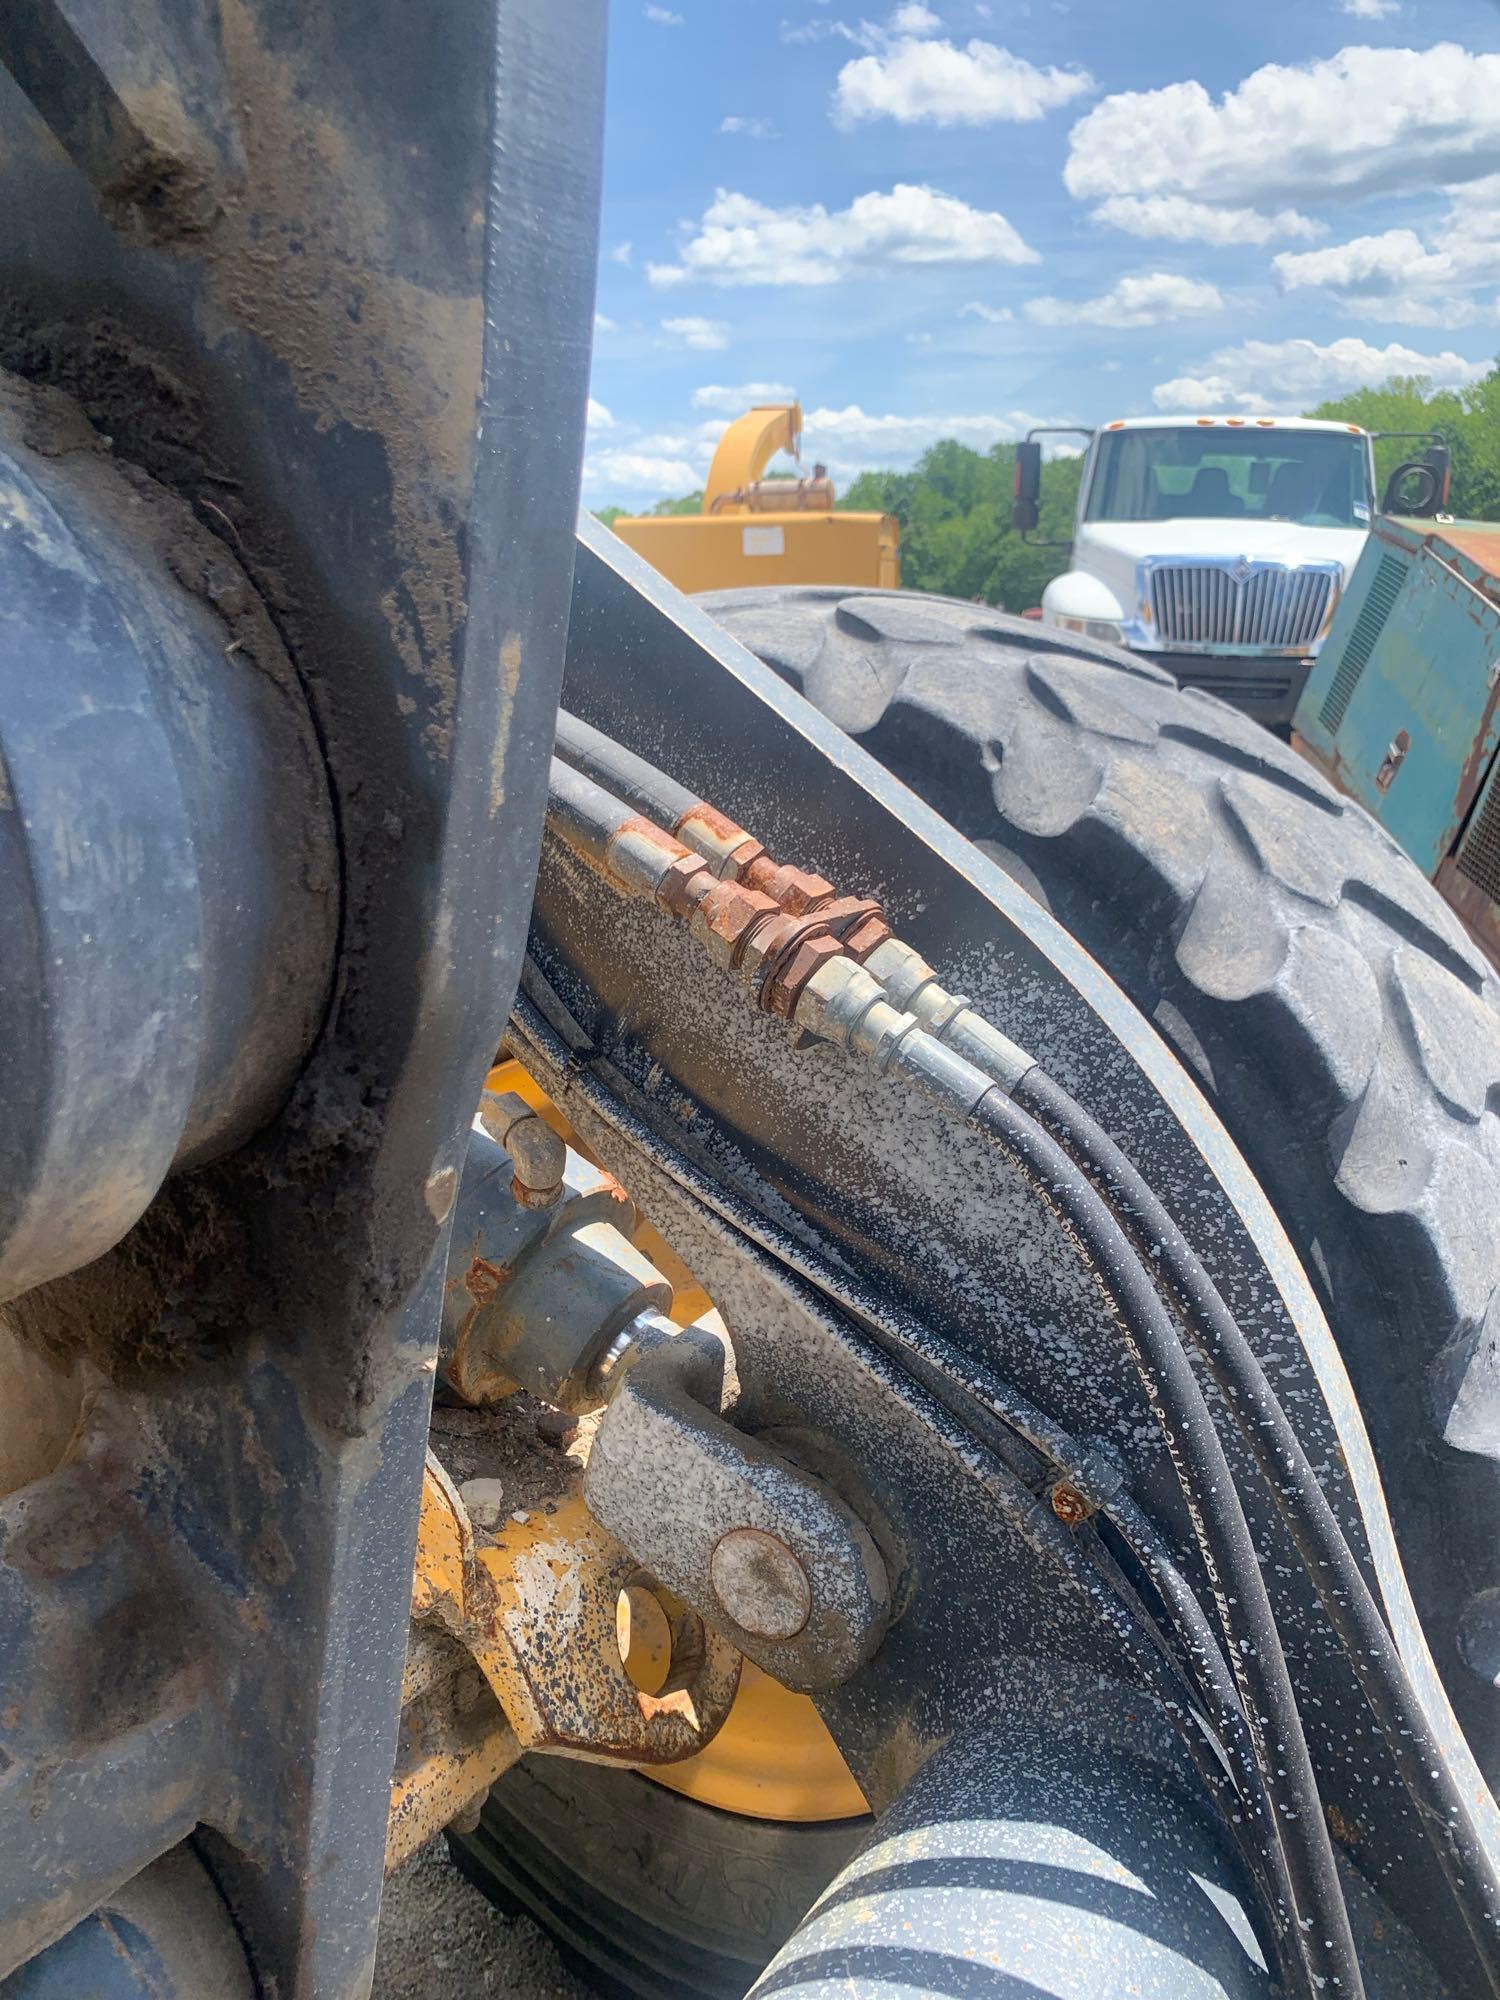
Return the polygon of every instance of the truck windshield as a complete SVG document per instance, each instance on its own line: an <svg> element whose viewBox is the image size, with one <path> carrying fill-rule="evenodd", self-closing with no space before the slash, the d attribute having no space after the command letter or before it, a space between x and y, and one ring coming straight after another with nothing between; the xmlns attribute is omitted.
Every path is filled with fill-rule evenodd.
<svg viewBox="0 0 1500 2000"><path fill-rule="evenodd" d="M1364 527L1370 522L1371 504L1366 438L1346 433L1195 426L1108 431L1101 435L1084 518L1092 522L1152 522L1184 518L1241 518L1331 527Z"/></svg>

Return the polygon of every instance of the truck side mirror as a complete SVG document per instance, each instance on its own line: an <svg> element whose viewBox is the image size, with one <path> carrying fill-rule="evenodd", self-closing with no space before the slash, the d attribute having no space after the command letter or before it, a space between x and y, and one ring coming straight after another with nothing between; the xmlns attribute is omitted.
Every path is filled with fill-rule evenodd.
<svg viewBox="0 0 1500 2000"><path fill-rule="evenodd" d="M1039 524L1042 462L1042 450L1039 441L1027 440L1017 444L1015 451L1015 467L1012 512L1012 527L1023 535L1035 530Z"/></svg>
<svg viewBox="0 0 1500 2000"><path fill-rule="evenodd" d="M1425 455L1426 462L1437 475L1439 487L1435 511L1446 514L1449 510L1453 472L1451 448L1445 443L1439 442L1429 447Z"/></svg>
<svg viewBox="0 0 1500 2000"><path fill-rule="evenodd" d="M1416 518L1428 518L1446 511L1451 490L1452 470L1451 450L1445 443L1430 445L1421 459L1408 460L1397 467L1388 480L1382 500L1381 511L1386 514L1398 514Z"/></svg>

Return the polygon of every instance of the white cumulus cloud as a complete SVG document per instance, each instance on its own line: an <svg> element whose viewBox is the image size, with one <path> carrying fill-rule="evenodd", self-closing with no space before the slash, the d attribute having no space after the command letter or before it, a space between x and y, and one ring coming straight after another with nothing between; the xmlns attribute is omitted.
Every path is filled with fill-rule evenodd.
<svg viewBox="0 0 1500 2000"><path fill-rule="evenodd" d="M1426 240L1411 227L1395 227L1308 252L1278 254L1272 261L1273 274L1282 291L1321 290L1347 308L1368 317L1411 324L1448 325L1467 323L1494 309L1495 299L1480 301L1479 292L1500 285L1500 174L1453 191L1447 214L1428 229Z"/></svg>
<svg viewBox="0 0 1500 2000"><path fill-rule="evenodd" d="M602 403L591 397L587 400L587 424L591 431L609 430L615 428L615 420L610 410Z"/></svg>
<svg viewBox="0 0 1500 2000"><path fill-rule="evenodd" d="M906 469L934 444L952 438L983 452L996 442L1018 439L1036 425L1063 420L1021 411L959 415L909 415L868 412L855 403L840 409L820 407L805 412L804 452L828 464L834 477L843 484L867 469Z"/></svg>
<svg viewBox="0 0 1500 2000"><path fill-rule="evenodd" d="M1400 0L1341 0L1342 10L1346 15L1364 19L1382 19L1401 12Z"/></svg>
<svg viewBox="0 0 1500 2000"><path fill-rule="evenodd" d="M617 331L618 323L614 320L601 312L596 311L594 318L594 330L597 335Z"/></svg>
<svg viewBox="0 0 1500 2000"><path fill-rule="evenodd" d="M699 278L720 286L832 284L848 277L922 266L1038 263L1039 258L1002 214L979 209L927 186L898 184L889 191L861 194L846 209L831 211L821 204L775 208L747 196L720 189L697 225L690 225L676 265L648 265L648 278L660 288Z"/></svg>
<svg viewBox="0 0 1500 2000"><path fill-rule="evenodd" d="M1182 242L1200 242L1216 247L1260 245L1279 239L1314 239L1326 233L1326 226L1288 207L1268 216L1247 208L1217 206L1178 195L1112 195L1093 210L1092 220L1135 236Z"/></svg>
<svg viewBox="0 0 1500 2000"><path fill-rule="evenodd" d="M1177 274L1157 272L1122 277L1106 294L1078 301L1051 297L1033 298L1026 305L1027 316L1038 324L1053 326L1080 324L1117 328L1147 327L1220 311L1225 303L1217 287L1209 282Z"/></svg>
<svg viewBox="0 0 1500 2000"><path fill-rule="evenodd" d="M687 347L701 351L718 351L728 347L730 330L727 323L696 316L682 316L662 320L661 325L663 331Z"/></svg>
<svg viewBox="0 0 1500 2000"><path fill-rule="evenodd" d="M891 18L891 26L897 33L919 35L934 31L941 26L940 17L920 0L905 0L904 4L898 6Z"/></svg>
<svg viewBox="0 0 1500 2000"><path fill-rule="evenodd" d="M768 118L737 115L728 115L722 119L719 129L721 134L761 139L778 137L774 123Z"/></svg>
<svg viewBox="0 0 1500 2000"><path fill-rule="evenodd" d="M1015 316L1009 307L994 307L982 302L974 301L965 304L960 310L960 317L974 317L990 324L1000 324L1012 322Z"/></svg>
<svg viewBox="0 0 1500 2000"><path fill-rule="evenodd" d="M834 91L834 120L845 128L867 119L890 118L901 124L973 125L1034 120L1094 88L1093 79L1083 70L1043 69L997 45L974 38L961 48L949 41L902 36L875 52L851 60L840 71Z"/></svg>
<svg viewBox="0 0 1500 2000"><path fill-rule="evenodd" d="M693 490L700 484L701 474L686 458L661 453L644 445L639 449L609 449L587 455L583 469L583 487L591 497L645 505L660 497L674 497Z"/></svg>
<svg viewBox="0 0 1500 2000"><path fill-rule="evenodd" d="M1477 380L1489 371L1489 362L1470 362L1451 350L1429 355L1399 344L1377 347L1357 337L1345 337L1322 346L1309 339L1246 342L1214 352L1200 373L1182 376L1155 386L1152 400L1159 410L1177 412L1220 410L1288 414L1359 388L1378 386L1393 376L1422 376L1438 387L1460 387Z"/></svg>
<svg viewBox="0 0 1500 2000"><path fill-rule="evenodd" d="M1267 64L1217 100L1197 80L1109 96L1079 120L1072 130L1064 180L1075 197L1104 201L1116 196L1179 196L1217 208L1231 191L1234 207L1354 198L1471 180L1500 168L1500 55L1474 54L1451 42L1422 51L1349 46L1334 56L1300 65Z"/></svg>
<svg viewBox="0 0 1500 2000"><path fill-rule="evenodd" d="M656 4L647 4L644 8L645 18L651 23L661 26L674 26L683 24L683 17L670 9Z"/></svg>
<svg viewBox="0 0 1500 2000"><path fill-rule="evenodd" d="M707 384L694 391L691 400L695 409L715 411L734 417L755 406L795 401L795 391L787 385L774 382L753 381L735 385Z"/></svg>

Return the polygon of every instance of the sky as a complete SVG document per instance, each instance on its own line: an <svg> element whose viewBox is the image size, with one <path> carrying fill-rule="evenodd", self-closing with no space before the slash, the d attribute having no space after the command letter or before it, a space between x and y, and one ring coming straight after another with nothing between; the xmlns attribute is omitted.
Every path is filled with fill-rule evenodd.
<svg viewBox="0 0 1500 2000"><path fill-rule="evenodd" d="M1500 350L1500 0L901 0L868 17L837 0L612 0L605 189L584 503L636 507L699 487L723 423L753 402L798 396L805 410L804 459L823 458L842 485L865 467L906 467L943 436L984 449L1037 423L1093 423L1150 412L1291 411L1401 372L1456 386L1484 374Z"/></svg>

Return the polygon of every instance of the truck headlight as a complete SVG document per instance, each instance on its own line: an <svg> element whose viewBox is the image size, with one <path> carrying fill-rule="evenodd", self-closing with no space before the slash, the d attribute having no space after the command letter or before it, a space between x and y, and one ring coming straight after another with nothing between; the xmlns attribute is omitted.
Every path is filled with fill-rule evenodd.
<svg viewBox="0 0 1500 2000"><path fill-rule="evenodd" d="M1119 621L1105 619L1059 616L1055 621L1059 628L1076 632L1094 639L1118 645L1123 643L1123 627Z"/></svg>

